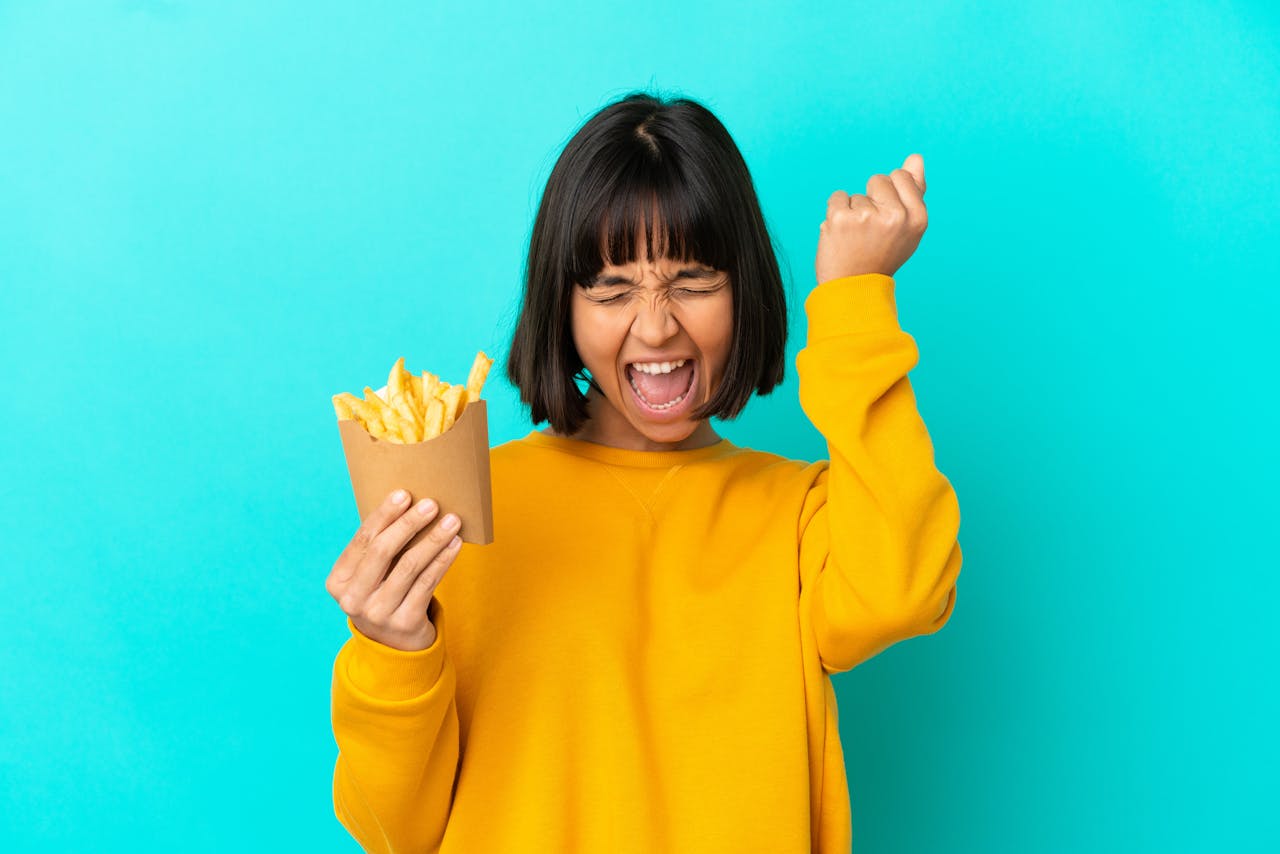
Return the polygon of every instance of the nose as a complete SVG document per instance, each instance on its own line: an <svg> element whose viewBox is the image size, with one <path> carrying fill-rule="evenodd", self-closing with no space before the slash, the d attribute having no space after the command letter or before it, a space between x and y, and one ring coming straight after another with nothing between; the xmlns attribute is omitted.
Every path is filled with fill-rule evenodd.
<svg viewBox="0 0 1280 854"><path fill-rule="evenodd" d="M652 296L643 300L632 326L632 334L646 345L657 349L679 332L679 323L662 297Z"/></svg>

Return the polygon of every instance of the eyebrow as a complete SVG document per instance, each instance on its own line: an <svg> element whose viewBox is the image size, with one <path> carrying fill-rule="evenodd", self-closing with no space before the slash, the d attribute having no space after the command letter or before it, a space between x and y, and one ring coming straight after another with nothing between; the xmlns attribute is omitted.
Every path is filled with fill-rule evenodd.
<svg viewBox="0 0 1280 854"><path fill-rule="evenodd" d="M633 280L618 275L604 276L597 274L582 283L583 287L589 288L600 286L635 284ZM686 268L681 270L676 274L676 278L682 277L708 279L714 278L716 274L714 270L703 268Z"/></svg>

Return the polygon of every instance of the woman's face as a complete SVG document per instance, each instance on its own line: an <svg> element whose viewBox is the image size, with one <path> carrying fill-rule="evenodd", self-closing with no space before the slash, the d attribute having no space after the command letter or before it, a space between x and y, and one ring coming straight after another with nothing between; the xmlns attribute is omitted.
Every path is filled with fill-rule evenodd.
<svg viewBox="0 0 1280 854"><path fill-rule="evenodd" d="M709 422L690 419L689 414L709 399L724 375L732 334L732 285L728 274L698 262L685 262L664 258L650 260L643 254L630 264L604 266L589 288L575 284L571 310L574 341L582 361L605 395L602 401L593 388L588 391L589 422L576 436L598 443L637 450L669 450L707 445L717 440Z"/></svg>

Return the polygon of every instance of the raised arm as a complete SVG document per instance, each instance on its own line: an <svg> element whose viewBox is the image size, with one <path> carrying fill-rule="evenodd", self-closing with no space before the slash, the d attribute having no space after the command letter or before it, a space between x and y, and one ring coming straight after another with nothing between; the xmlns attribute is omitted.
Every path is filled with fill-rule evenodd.
<svg viewBox="0 0 1280 854"><path fill-rule="evenodd" d="M826 673L846 671L901 639L936 631L948 620L954 606L961 554L957 536L960 521L957 497L948 480L935 467L932 445L906 374L919 361L915 341L897 325L893 278L880 274L863 274L831 280L816 287L805 303L809 327L807 346L796 356L802 409L827 440L830 462L816 477L803 505L799 526L802 622L812 632Z"/></svg>
<svg viewBox="0 0 1280 854"><path fill-rule="evenodd" d="M893 274L914 253L928 225L923 157L914 153L888 175L872 175L865 195L832 192L820 231L815 268L818 283L804 303L809 324L807 346L796 356L802 409L827 440L830 461L811 482L798 526L802 625L813 635L824 669L829 674L848 670L901 639L938 630L952 614L962 557L957 538L960 519L958 501L949 481L935 468L933 447L907 376L920 357L914 339L898 326Z"/></svg>

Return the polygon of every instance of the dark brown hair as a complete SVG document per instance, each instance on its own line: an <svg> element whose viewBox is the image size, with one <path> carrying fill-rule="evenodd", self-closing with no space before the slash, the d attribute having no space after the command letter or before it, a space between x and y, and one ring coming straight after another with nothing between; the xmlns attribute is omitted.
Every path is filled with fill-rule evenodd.
<svg viewBox="0 0 1280 854"><path fill-rule="evenodd" d="M724 376L709 402L690 414L694 419L737 417L754 392L765 396L783 381L787 330L786 298L774 250L745 161L726 129L707 108L688 98L669 100L634 91L593 114L567 143L548 179L533 226L525 269L523 299L505 370L536 424L547 420L560 435L574 435L588 418L586 399L575 380L594 382L587 374L573 342L570 312L574 287L599 273L606 263L623 264L635 261L641 229L646 237L648 257L699 261L729 274L733 304L733 333Z"/></svg>

